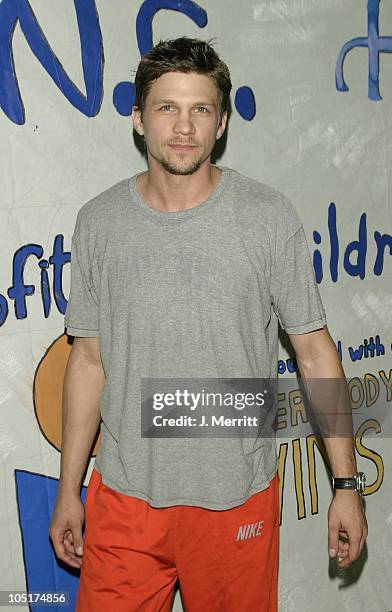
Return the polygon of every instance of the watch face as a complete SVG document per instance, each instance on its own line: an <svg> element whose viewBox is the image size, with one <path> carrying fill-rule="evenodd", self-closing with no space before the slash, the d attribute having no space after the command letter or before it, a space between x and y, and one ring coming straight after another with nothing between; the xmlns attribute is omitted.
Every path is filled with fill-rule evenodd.
<svg viewBox="0 0 392 612"><path fill-rule="evenodd" d="M365 474L361 472L359 472L356 478L357 482L357 489L361 491L363 491L365 487L366 479Z"/></svg>

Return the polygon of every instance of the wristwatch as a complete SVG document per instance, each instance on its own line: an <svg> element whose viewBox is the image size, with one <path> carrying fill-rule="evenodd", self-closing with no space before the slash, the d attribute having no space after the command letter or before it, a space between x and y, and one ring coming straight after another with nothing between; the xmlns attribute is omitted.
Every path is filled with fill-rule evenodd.
<svg viewBox="0 0 392 612"><path fill-rule="evenodd" d="M345 478L336 478L332 476L331 481L332 479L332 485L333 489L351 489L363 494L363 492L365 487L366 479L364 472L357 472L353 477Z"/></svg>

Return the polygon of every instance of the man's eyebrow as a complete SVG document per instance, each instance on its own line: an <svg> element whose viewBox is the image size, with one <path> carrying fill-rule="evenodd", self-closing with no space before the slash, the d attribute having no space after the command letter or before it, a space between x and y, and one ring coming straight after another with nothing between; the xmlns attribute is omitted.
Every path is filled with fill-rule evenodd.
<svg viewBox="0 0 392 612"><path fill-rule="evenodd" d="M178 103L174 100L168 99L164 98L164 99L159 98L159 99L152 100L152 105L159 104L171 104L175 105ZM192 104L195 106L211 106L215 107L217 105L213 102L209 101L210 102L204 101L198 101Z"/></svg>

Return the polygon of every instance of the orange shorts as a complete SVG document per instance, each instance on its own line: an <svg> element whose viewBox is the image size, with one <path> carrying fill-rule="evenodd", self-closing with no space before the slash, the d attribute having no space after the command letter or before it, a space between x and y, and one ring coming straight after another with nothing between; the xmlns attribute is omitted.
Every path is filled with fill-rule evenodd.
<svg viewBox="0 0 392 612"><path fill-rule="evenodd" d="M76 612L170 612L175 586L178 580L185 612L277 612L279 523L278 500L278 475L274 477L268 488L255 494L240 506L226 510L211 510L199 507L182 505L159 508L152 507L146 501L119 493L103 484L99 472L94 468L86 495L84 547Z"/></svg>

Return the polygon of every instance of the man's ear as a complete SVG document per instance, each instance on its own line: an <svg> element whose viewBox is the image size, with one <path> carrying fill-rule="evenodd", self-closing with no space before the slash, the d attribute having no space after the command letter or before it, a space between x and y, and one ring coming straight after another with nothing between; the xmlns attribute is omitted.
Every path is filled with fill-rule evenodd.
<svg viewBox="0 0 392 612"><path fill-rule="evenodd" d="M140 136L144 136L144 130L142 120L141 112L138 106L133 105L132 108L132 115L133 126L136 131Z"/></svg>
<svg viewBox="0 0 392 612"><path fill-rule="evenodd" d="M216 138L219 139L223 134L226 128L228 115L227 111L224 111L222 114L218 128Z"/></svg>

